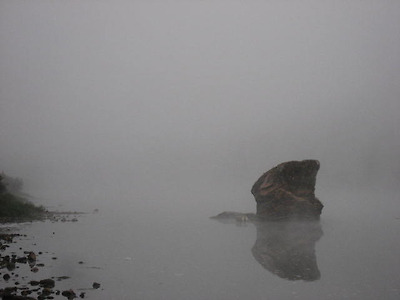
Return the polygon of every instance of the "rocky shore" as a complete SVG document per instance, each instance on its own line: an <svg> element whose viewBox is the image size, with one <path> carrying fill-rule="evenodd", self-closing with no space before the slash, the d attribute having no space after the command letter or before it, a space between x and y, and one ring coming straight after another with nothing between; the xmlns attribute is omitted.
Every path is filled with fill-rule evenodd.
<svg viewBox="0 0 400 300"><path fill-rule="evenodd" d="M84 288L66 289L59 288L60 282L71 278L62 274L48 278L46 277L42 278L38 277L42 270L46 268L46 261L59 259L52 253L45 251L34 251L31 249L24 249L17 244L21 241L30 237L22 233L16 233L11 221L20 221L22 220L0 220L3 226L0 229L0 295L1 299L30 299L65 299L86 298L87 294L96 289L101 289L101 284L93 281L90 285ZM44 216L48 222L78 222L78 218L83 213L73 212L47 212ZM84 264L84 261L78 261L77 264ZM7 225L3 223L7 221Z"/></svg>

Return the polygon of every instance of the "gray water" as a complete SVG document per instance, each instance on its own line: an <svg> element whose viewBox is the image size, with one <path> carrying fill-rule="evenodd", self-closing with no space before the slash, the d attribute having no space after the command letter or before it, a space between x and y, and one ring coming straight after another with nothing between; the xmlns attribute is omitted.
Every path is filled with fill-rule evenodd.
<svg viewBox="0 0 400 300"><path fill-rule="evenodd" d="M398 187L385 188L356 189L326 191L319 195L325 205L320 224L310 230L305 229L296 237L296 230L305 224L293 224L285 228L272 223L265 227L252 224L227 224L212 220L202 210L182 212L178 209L160 209L156 210L141 208L136 210L134 205L116 206L98 213L82 215L76 223L60 223L42 222L19 225L20 232L29 235L17 244L25 245L35 251L47 251L56 256L58 260L49 260L40 272L29 276L71 276L58 284L58 288L88 288L94 280L101 283L101 289L88 293L87 299L378 299L400 299L399 259L400 247L400 210L398 206ZM274 257L273 252L284 253L288 267L285 275L264 266L256 259L253 248L256 241ZM317 275L312 278L302 277L301 272L307 273L309 255L314 255ZM270 245L266 245L263 230L267 233ZM305 255L299 254L305 246L309 252ZM294 252L295 258L287 262ZM272 264L279 265L275 260Z"/></svg>

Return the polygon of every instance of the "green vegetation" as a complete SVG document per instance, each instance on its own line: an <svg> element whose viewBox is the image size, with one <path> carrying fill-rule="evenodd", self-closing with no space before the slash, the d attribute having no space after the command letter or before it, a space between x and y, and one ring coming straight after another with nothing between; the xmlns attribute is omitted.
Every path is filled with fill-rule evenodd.
<svg viewBox="0 0 400 300"><path fill-rule="evenodd" d="M9 193L0 194L0 218L39 218L45 211L44 207L39 207L22 198L16 196Z"/></svg>
<svg viewBox="0 0 400 300"><path fill-rule="evenodd" d="M10 193L7 184L5 184L3 180L6 176L2 173L0 176L0 215L1 221L13 221L17 219L39 219L45 214L45 208L36 206L27 200L23 198Z"/></svg>

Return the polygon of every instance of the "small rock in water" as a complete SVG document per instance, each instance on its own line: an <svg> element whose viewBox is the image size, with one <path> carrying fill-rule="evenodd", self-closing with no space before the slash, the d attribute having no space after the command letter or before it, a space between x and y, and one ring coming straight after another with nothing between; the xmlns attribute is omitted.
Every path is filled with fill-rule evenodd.
<svg viewBox="0 0 400 300"><path fill-rule="evenodd" d="M28 259L25 257L19 257L14 260L18 263L25 264L26 263Z"/></svg>
<svg viewBox="0 0 400 300"><path fill-rule="evenodd" d="M73 299L77 297L76 296L75 292L71 289L70 290L66 290L61 293L62 295L63 296L69 299Z"/></svg>
<svg viewBox="0 0 400 300"><path fill-rule="evenodd" d="M28 260L32 262L32 261L36 261L36 254L33 252L29 252L28 257L27 256Z"/></svg>
<svg viewBox="0 0 400 300"><path fill-rule="evenodd" d="M68 276L59 276L61 277L57 277L57 281L65 280L71 278Z"/></svg>
<svg viewBox="0 0 400 300"><path fill-rule="evenodd" d="M44 288L42 291L42 295L46 295L47 296L51 294L52 292L50 288Z"/></svg>
<svg viewBox="0 0 400 300"><path fill-rule="evenodd" d="M100 283L94 282L92 286L93 286L94 289L96 289L100 288L101 284L100 286Z"/></svg>
<svg viewBox="0 0 400 300"><path fill-rule="evenodd" d="M32 286L36 286L40 284L40 282L36 281L31 281L28 283Z"/></svg>
<svg viewBox="0 0 400 300"><path fill-rule="evenodd" d="M41 284L39 285L45 288L53 288L55 285L55 281L51 279L42 279L44 280L40 280L39 284Z"/></svg>
<svg viewBox="0 0 400 300"><path fill-rule="evenodd" d="M3 277L4 280L7 281L9 280L11 276L8 274L4 274Z"/></svg>

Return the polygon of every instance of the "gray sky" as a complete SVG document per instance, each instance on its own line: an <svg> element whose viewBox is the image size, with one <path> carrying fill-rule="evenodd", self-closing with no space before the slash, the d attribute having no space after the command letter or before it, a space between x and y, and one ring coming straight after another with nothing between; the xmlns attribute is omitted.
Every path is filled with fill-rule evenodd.
<svg viewBox="0 0 400 300"><path fill-rule="evenodd" d="M321 176L346 181L374 180L384 174L399 174L400 124L400 1L394 1L165 1L13 1L0 1L0 168L11 175L22 177L31 191L70 189L70 197L97 197L100 189L108 186L111 190L136 188L145 194L156 185L179 189L182 181L201 194L208 185L215 189L220 186L242 196L247 195L252 184L261 173L285 160L315 158L321 161Z"/></svg>

